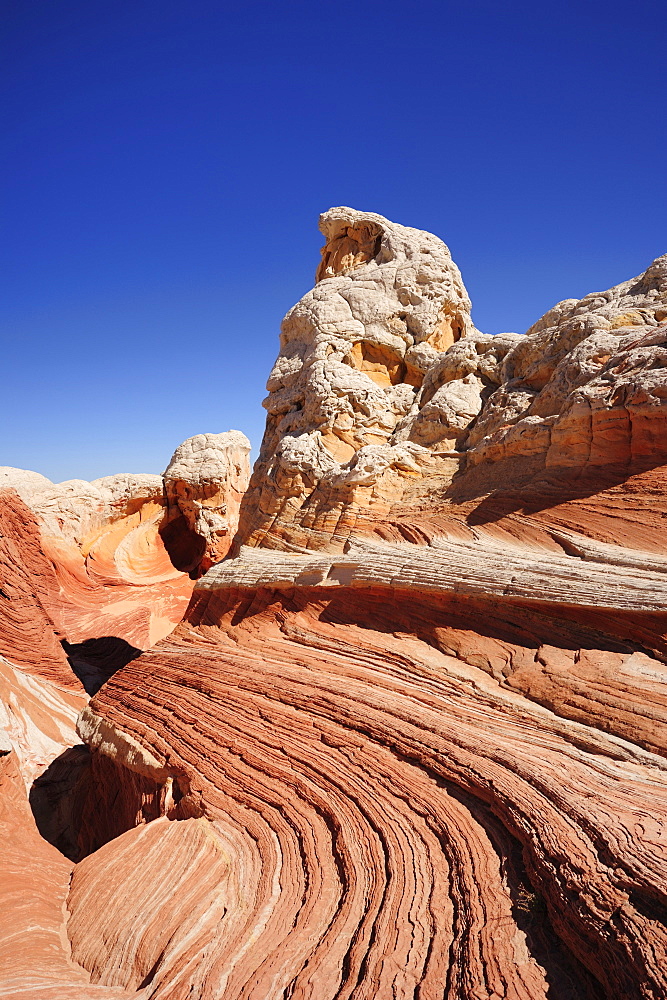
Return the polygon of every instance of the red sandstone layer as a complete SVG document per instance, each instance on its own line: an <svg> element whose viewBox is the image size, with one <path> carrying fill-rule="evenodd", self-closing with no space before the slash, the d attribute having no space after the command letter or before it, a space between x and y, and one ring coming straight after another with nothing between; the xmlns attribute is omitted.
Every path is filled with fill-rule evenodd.
<svg viewBox="0 0 667 1000"><path fill-rule="evenodd" d="M201 591L184 624L165 642L116 674L92 702L83 727L92 745L155 778L153 800L166 783L179 788L174 817L200 807L227 849L245 901L231 908L197 972L197 996L412 996L416 989L424 996L595 997L594 979L615 998L660 997L665 994L665 859L659 848L667 812L666 764L659 758L608 732L642 728L641 691L626 683L634 698L618 720L597 728L595 698L586 697L586 726L565 719L516 692L515 675L499 679L436 648L453 621L447 602L415 604L406 594L358 594L305 588L284 593ZM506 645L540 670L539 654L550 663L550 649L534 646L538 632L561 613L561 629L569 628L561 609L547 608L532 618L533 642L520 645L514 622L505 622ZM172 986L178 968L165 959L155 967L154 997L185 996ZM91 972L100 968L125 938L120 928L113 944L87 945ZM136 804L137 788L121 768L110 794ZM94 721L99 716L132 743L113 747ZM488 627L490 607L463 606L463 615ZM656 726L652 739L664 750L664 728ZM147 884L162 884L160 871L146 872ZM141 759L126 748L135 744L147 751ZM104 849L114 866L114 846L121 838Z"/></svg>
<svg viewBox="0 0 667 1000"><path fill-rule="evenodd" d="M19 948L6 921L0 939L9 963L0 995L31 997L133 996L161 1000L307 1000L667 1000L667 839L665 442L667 257L612 290L554 306L526 335L490 337L474 329L461 277L442 241L375 216L335 208L321 220L327 241L317 284L285 318L278 360L269 380L267 433L251 487L241 500L245 443L236 435L199 435L178 448L166 475L167 503L114 492L128 508L71 540L43 530L10 494L1 559L9 593L0 635L9 659L0 670L13 751L4 757L7 900L17 905ZM68 674L60 639L115 637L146 646L176 616L185 581L225 556L197 584L183 622L164 640L120 669L116 645L67 646L70 662L110 677L78 718L83 746L70 748L40 774L85 699ZM31 787L29 814L16 768ZM239 504L241 525L228 557Z"/></svg>

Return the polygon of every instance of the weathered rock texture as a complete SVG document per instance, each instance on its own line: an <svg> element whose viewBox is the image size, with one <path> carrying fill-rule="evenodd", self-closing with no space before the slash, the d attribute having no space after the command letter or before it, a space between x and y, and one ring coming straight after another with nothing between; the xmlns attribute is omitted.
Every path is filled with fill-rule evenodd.
<svg viewBox="0 0 667 1000"><path fill-rule="evenodd" d="M667 536L666 532L667 258L660 258L640 277L605 293L557 305L525 335L486 336L475 330L460 275L440 240L369 214L334 208L320 222L326 240L316 286L285 318L279 359L269 381L267 431L229 555L198 580L184 620L167 638L113 674L78 717L78 733L91 752L90 780L80 783L76 807L78 861L68 890L66 933L72 961L100 988L158 1000L299 998L317 1000L665 1000L667 996ZM179 503L180 516L210 546L209 521Z"/></svg>
<svg viewBox="0 0 667 1000"><path fill-rule="evenodd" d="M391 223L381 216L334 208L321 217L320 226L327 240L316 286L283 319L280 353L268 382L267 428L242 518L241 530L258 545L268 531L281 536L283 523L290 542L303 515L308 526L320 505L339 512L355 507L358 488L381 499L385 494L400 497L400 483L417 475L432 458L429 448L449 453L480 408L479 382L465 374L448 397L444 392L435 400L423 378L462 337L478 335L470 319L470 300L447 247L433 235ZM431 406L418 417L419 407Z"/></svg>
<svg viewBox="0 0 667 1000"><path fill-rule="evenodd" d="M166 635L180 619L192 589L187 577L173 565L160 534L166 510L161 476L115 476L88 483L76 480L54 486L47 480L34 486L35 474L11 469L1 469L0 482L8 488L5 496L18 494L25 506L16 523L20 526L34 523L42 560L50 563L50 570L30 575L39 577L49 615L60 638L75 644L91 638L116 637L142 650ZM17 535L10 529L7 533L8 544L22 545Z"/></svg>
<svg viewBox="0 0 667 1000"><path fill-rule="evenodd" d="M188 571L196 575L224 557L236 532L241 498L247 486L249 441L238 431L202 435L187 440L176 451L164 476L120 474L88 483L78 479L55 485L37 473L0 466L0 518L10 519L2 530L10 562L25 568L25 555L9 554L13 547L23 549L25 532L31 533L35 565L28 568L25 587L30 589L35 578L42 605L58 640L66 640L71 657L81 661L104 658L103 647L81 647L87 640L117 639L141 651L166 636L180 620L193 589ZM30 655L29 648L12 633L7 636L8 648L24 658ZM45 665L43 654L39 651L34 662ZM0 627L0 652L4 638ZM55 654L62 660L62 649Z"/></svg>
<svg viewBox="0 0 667 1000"><path fill-rule="evenodd" d="M192 540L190 552L170 553L181 568L199 575L224 558L229 551L237 528L241 501L247 488L250 475L249 461L250 443L244 435L236 430L220 434L204 434L188 439L177 448L164 475L164 485L169 511L168 533L177 542L188 537Z"/></svg>
<svg viewBox="0 0 667 1000"><path fill-rule="evenodd" d="M665 822L667 801L664 759L589 723L581 724L540 706L488 672L438 649L436 634L453 626L447 600L430 601L408 591L275 587L268 589L199 588L187 621L167 641L117 674L96 697L81 724L82 735L121 766L106 793L136 806L148 792L132 775L153 776L154 796L179 786L179 805L202 803L214 837L222 838L241 883L241 901L232 903L213 945L202 920L196 996L337 996L354 987L358 996L664 997ZM155 967L154 996L188 996L176 983L181 965L164 960ZM100 922L94 946L89 922L88 969L100 976L109 953ZM126 849L121 837L104 848L110 880ZM143 892L163 892L164 872L155 865L145 872ZM513 643L528 664L547 650L522 647L503 621L506 649ZM489 619L489 608L468 609L468 625ZM128 934L136 916L130 911L118 937ZM76 898L69 900L76 921L85 921ZM156 933L147 910L143 925L148 936ZM556 609L542 608L547 623Z"/></svg>
<svg viewBox="0 0 667 1000"><path fill-rule="evenodd" d="M605 292L557 304L523 336L516 334L482 335L470 320L470 302L448 250L436 237L348 209L332 209L320 219L327 242L317 285L284 317L280 353L268 382L267 430L241 518L241 535L248 544L269 547L341 548L351 533L373 529L373 525L405 507L432 505L434 493L450 487L452 497L464 495L470 482L473 494L518 481L538 469L577 478L594 470L614 471L621 479L632 462L653 465L667 453L660 417L663 407L667 294L667 255L656 260L644 274ZM350 250L350 232L366 250L357 254ZM371 258L365 233L374 233Z"/></svg>

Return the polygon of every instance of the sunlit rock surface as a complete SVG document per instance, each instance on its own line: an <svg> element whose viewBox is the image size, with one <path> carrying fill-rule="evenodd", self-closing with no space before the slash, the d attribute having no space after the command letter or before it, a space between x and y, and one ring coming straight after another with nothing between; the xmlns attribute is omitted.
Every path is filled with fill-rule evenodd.
<svg viewBox="0 0 667 1000"><path fill-rule="evenodd" d="M183 614L192 590L192 581L173 561L169 549L188 547L170 523L163 479L158 476L117 475L88 483L78 480L56 485L37 473L7 467L0 469L0 809L3 848L0 876L3 915L0 919L0 996L65 999L135 995L134 991L91 985L91 974L73 958L66 930L68 915L66 904L74 862L86 851L84 807L95 779L89 751L77 735L75 724L89 697L112 673L172 630ZM233 534L239 505L228 513L228 530ZM200 490L210 488L201 469ZM246 482L235 480L242 492Z"/></svg>
<svg viewBox="0 0 667 1000"><path fill-rule="evenodd" d="M165 998L508 1000L664 1000L667 996L667 536L666 532L667 256L611 291L559 303L525 334L484 335L475 329L460 274L441 240L372 215L338 207L320 219L325 241L316 285L284 320L279 358L269 380L267 431L249 488L241 501L238 533L201 513L241 492L231 471L214 479L221 488L201 491L197 475L220 450L211 434L186 441L168 468L169 523L182 525L164 544L173 553L191 551L193 577L225 547L226 556L198 580L183 621L162 641L112 674L78 717L77 729L89 761L58 799L60 772L34 795L40 827L48 832L48 801L58 819L49 835L71 859L42 882L45 901L66 900L64 921L43 917L44 935L59 925L62 953L53 945L53 975L73 991L82 976L111 995ZM62 664L52 643L24 655L31 670L52 682Z"/></svg>
<svg viewBox="0 0 667 1000"><path fill-rule="evenodd" d="M172 558L191 574L200 575L228 554L237 528L240 506L250 477L249 454L251 446L246 436L236 430L219 434L202 434L188 439L177 448L164 475L164 485L169 513L168 531L171 538L183 540L187 535L191 540L190 552L171 552Z"/></svg>
<svg viewBox="0 0 667 1000"><path fill-rule="evenodd" d="M470 492L474 497L542 475L576 480L590 473L624 479L628 467L667 458L667 444L661 432L667 311L667 255L657 259L643 274L605 292L558 303L523 336L511 333L492 336L477 332L470 318L470 301L446 245L431 235L348 209L332 209L319 220L327 240L316 287L291 309L283 321L280 353L268 382L266 434L241 516L241 535L248 544L269 547L341 548L352 534L374 530L376 525L408 508L429 506L446 491L453 502ZM376 233L372 260L348 252L338 259L336 245L353 226Z"/></svg>
<svg viewBox="0 0 667 1000"><path fill-rule="evenodd" d="M0 468L0 483L22 498L38 528L41 552L52 567L49 577L51 615L61 638L75 644L91 638L114 637L143 650L167 634L181 618L192 588L186 576L173 565L160 533L166 509L161 476L111 476L91 483L75 480L56 485L45 480L33 488L34 473Z"/></svg>

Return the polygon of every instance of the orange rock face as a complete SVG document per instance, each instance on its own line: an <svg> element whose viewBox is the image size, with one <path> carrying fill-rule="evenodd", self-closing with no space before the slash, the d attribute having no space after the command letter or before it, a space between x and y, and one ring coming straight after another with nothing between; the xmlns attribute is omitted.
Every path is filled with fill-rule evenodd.
<svg viewBox="0 0 667 1000"><path fill-rule="evenodd" d="M42 998L118 997L131 995L124 989L91 984L91 974L73 957L67 933L67 897L75 861L88 846L83 808L95 779L88 749L81 744L74 725L88 698L110 674L171 631L180 619L191 595L193 581L173 563L162 535L168 522L167 501L161 476L115 476L91 484L77 481L56 486L37 474L0 468L0 818L3 840L0 887L3 903L0 925L0 996ZM228 524L234 531L233 509Z"/></svg>
<svg viewBox="0 0 667 1000"><path fill-rule="evenodd" d="M471 323L469 301L448 250L435 237L347 209L333 209L322 218L326 244L316 286L286 317L278 360L269 380L267 434L249 489L241 498L242 463L201 487L199 467L240 442L203 434L172 460L164 545L197 580L183 621L161 641L109 676L77 718L81 745L40 773L54 737L42 712L35 748L18 712L10 758L38 775L30 794L38 828L69 860L36 836L13 864L14 898L26 892L26 939L36 942L35 977L19 962L3 995L49 996L56 980L75 997L82 981L103 995L175 1000L297 998L316 1000L665 1000L667 993L667 536L666 532L667 258L659 258L642 276L603 293L560 303L525 334L481 335ZM36 719L38 696L15 671L66 689L58 642L66 612L53 596L59 571L34 524L8 635L38 635L41 644L0 675L0 683ZM150 515L126 530L107 526L82 558L104 593L128 572L162 585L159 547L125 550L110 533L149 526ZM64 734L74 709L53 701L53 722ZM29 852L44 859L41 881L26 873ZM15 790L11 823L26 812Z"/></svg>
<svg viewBox="0 0 667 1000"><path fill-rule="evenodd" d="M227 995L266 996L277 977L295 995L336 996L350 976L360 996L415 995L477 996L483 982L490 996L576 996L597 995L587 970L609 996L661 996L664 990L664 931L660 919L665 873L660 834L667 814L663 759L595 726L595 701L583 725L536 704L506 681L438 649L454 617L446 602L427 602L407 593L293 588L288 591L203 591L190 609L188 620L168 641L116 674L95 698L80 727L92 746L153 774L157 785L179 784L183 803L205 803L205 817L231 852L253 908L228 915L244 922L240 939L222 929L215 946L206 948L207 974L197 986L200 996L214 996L232 964L236 974L226 985ZM486 621L485 631L504 631L504 649L549 660L549 653L519 645L521 625L492 620L490 607L458 608L458 624ZM180 996L170 984L179 967L165 962L156 969L156 996ZM113 747L98 726L100 717L132 743ZM130 781L119 772L109 795L130 794ZM485 640L474 635L466 657L483 656ZM129 750L136 742L153 756L131 760ZM647 691L646 708L659 709L659 684L652 703ZM105 849L121 851L121 837ZM542 608L547 622L557 609ZM106 955L101 930L98 955Z"/></svg>

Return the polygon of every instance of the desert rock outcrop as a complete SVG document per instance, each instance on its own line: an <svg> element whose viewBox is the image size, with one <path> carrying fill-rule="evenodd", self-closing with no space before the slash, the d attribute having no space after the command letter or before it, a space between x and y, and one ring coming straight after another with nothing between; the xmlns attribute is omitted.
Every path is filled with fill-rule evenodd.
<svg viewBox="0 0 667 1000"><path fill-rule="evenodd" d="M349 537L407 506L430 504L433 491L449 487L462 496L467 484L486 476L487 490L540 469L562 470L565 475L579 475L595 467L623 470L630 464L667 457L667 445L659 430L663 400L667 306L667 255L659 258L640 276L602 293L558 303L525 334L482 335L471 322L469 298L446 246L431 235L393 224L378 216L334 208L320 218L320 226L327 239L317 285L284 317L280 353L268 382L267 430L241 516L241 538L248 544L269 547L341 548ZM347 248L351 231L375 233L374 254L336 251L341 239Z"/></svg>
<svg viewBox="0 0 667 1000"><path fill-rule="evenodd" d="M108 995L170 1000L342 1000L665 1000L667 996L667 508L667 257L658 258L643 275L603 293L558 304L525 334L484 335L475 329L461 278L443 242L375 215L338 207L320 219L325 241L315 287L287 315L269 388L267 430L249 488L240 501L239 527L222 523L242 493L242 472L230 469L245 442L202 434L179 448L165 476L171 551L190 552L192 577L215 562L196 583L184 619L167 637L111 675L77 718L90 769L58 814L73 817L68 842L77 865L45 868L37 949L54 948L54 976L73 991L83 978ZM62 663L47 636L38 650L21 654L34 672L52 681ZM47 598L26 584L14 620L24 630L34 607L53 621ZM33 551L32 572L48 572ZM210 472L223 452L227 471Z"/></svg>
<svg viewBox="0 0 667 1000"><path fill-rule="evenodd" d="M39 549L51 567L49 574L49 614L61 639L76 644L91 638L116 637L142 650L167 634L179 620L187 603L191 587L186 577L173 565L159 532L166 515L162 479L158 476L112 476L89 483L77 479L56 485L23 470L0 468L0 481L12 495L18 495L27 509L18 519L19 523L34 522L39 538Z"/></svg>
<svg viewBox="0 0 667 1000"><path fill-rule="evenodd" d="M274 534L281 534L280 524L293 524L296 512L321 497L324 505L336 497L340 506L348 508L356 487L384 481L386 490L395 494L402 477L416 475L431 458L421 439L449 451L479 409L479 390L469 379L455 398L441 402L451 419L436 432L400 433L421 396L424 376L454 343L475 332L470 316L470 300L446 244L430 234L392 223L380 216L340 207L322 215L319 226L327 239L316 286L289 311L282 324L280 354L268 380L267 427L243 513L241 529L258 544L276 521Z"/></svg>
<svg viewBox="0 0 667 1000"><path fill-rule="evenodd" d="M78 480L55 484L37 473L7 467L0 469L0 800L0 828L3 840L0 886L4 916L0 923L0 996L59 1000L130 996L126 989L92 985L90 974L72 958L66 932L66 903L74 860L79 856L83 834L81 808L92 780L90 753L76 734L75 723L92 692L115 670L172 630L183 614L192 590L192 580L173 563L168 547L187 547L169 521L163 477L148 475L116 475L89 483ZM233 535L237 509L232 506L226 521ZM201 468L199 490L212 493ZM232 477L241 492L243 470Z"/></svg>
<svg viewBox="0 0 667 1000"><path fill-rule="evenodd" d="M172 537L184 537L189 532L193 540L190 554L181 553L182 568L196 575L204 572L227 555L233 541L237 526L241 502L249 481L250 472L249 461L250 443L244 435L236 430L219 434L202 434L188 439L177 448L163 477L169 512L169 530Z"/></svg>

